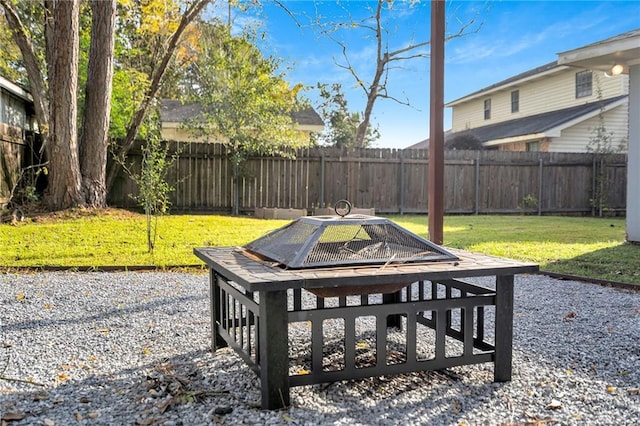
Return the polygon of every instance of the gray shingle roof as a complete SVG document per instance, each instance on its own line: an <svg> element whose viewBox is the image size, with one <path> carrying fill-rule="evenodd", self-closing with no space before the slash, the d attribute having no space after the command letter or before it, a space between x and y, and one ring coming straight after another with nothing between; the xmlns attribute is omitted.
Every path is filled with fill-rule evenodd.
<svg viewBox="0 0 640 426"><path fill-rule="evenodd" d="M466 130L455 132L447 132L445 135L445 143L459 135L464 134L473 134L483 143L489 141L512 137L536 134L544 132L581 117L626 97L627 95L619 96L596 102L589 103L554 111L539 114ZM408 147L408 149L414 149L427 148L429 139L427 139Z"/></svg>
<svg viewBox="0 0 640 426"><path fill-rule="evenodd" d="M200 114L203 110L203 106L199 103L194 103L182 104L180 100L164 99L161 102L161 120L164 122L184 122ZM324 124L321 118L313 108L309 107L292 113L292 117L293 121L300 125L316 125L323 126Z"/></svg>

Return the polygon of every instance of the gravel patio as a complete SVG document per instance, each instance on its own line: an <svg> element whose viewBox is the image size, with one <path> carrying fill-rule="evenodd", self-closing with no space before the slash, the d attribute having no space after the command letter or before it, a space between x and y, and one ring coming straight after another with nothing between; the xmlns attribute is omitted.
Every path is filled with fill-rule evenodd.
<svg viewBox="0 0 640 426"><path fill-rule="evenodd" d="M225 348L213 355L209 350L210 334L207 275L166 272L44 272L35 274L0 274L0 341L0 413L8 425L198 425L219 424L362 425L424 424L443 425L510 424L635 424L640 414L640 293L577 282L561 281L540 275L517 276L515 286L513 381L494 385L492 364L458 367L449 370L291 388L292 407L278 411L260 410L259 379L232 350Z"/></svg>

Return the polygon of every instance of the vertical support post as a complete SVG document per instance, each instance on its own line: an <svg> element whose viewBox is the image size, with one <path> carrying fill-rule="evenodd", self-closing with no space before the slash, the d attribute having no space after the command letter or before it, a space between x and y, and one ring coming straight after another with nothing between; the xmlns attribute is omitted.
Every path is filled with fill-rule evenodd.
<svg viewBox="0 0 640 426"><path fill-rule="evenodd" d="M628 115L629 113L628 128L627 181L626 216L626 240L630 242L640 242L640 185L637 183L640 182L640 121L636 118L640 116L640 64L629 65L629 100Z"/></svg>
<svg viewBox="0 0 640 426"><path fill-rule="evenodd" d="M324 152L323 154L322 152L320 162L321 160L320 169L320 203L319 207L321 208L325 208L325 159Z"/></svg>
<svg viewBox="0 0 640 426"><path fill-rule="evenodd" d="M435 329L436 333L435 340L435 360L443 360L446 356L446 348L445 350L446 339L447 323L446 325L447 315L447 311L445 308L441 308L435 311L434 321L435 319Z"/></svg>
<svg viewBox="0 0 640 426"><path fill-rule="evenodd" d="M428 229L430 241L436 244L443 244L444 186L444 132L443 128L444 112L444 60L445 4L444 0L431 1L431 45L430 78L430 127L428 193Z"/></svg>
<svg viewBox="0 0 640 426"><path fill-rule="evenodd" d="M404 215L405 195L405 169L404 154L404 150L400 150L400 163L399 168L400 166L399 177L399 192L400 190L399 199L399 211L400 215Z"/></svg>
<svg viewBox="0 0 640 426"><path fill-rule="evenodd" d="M288 327L287 290L271 291L260 291L259 318L259 324L261 399L262 409L278 409L288 407L290 402L288 367Z"/></svg>
<svg viewBox="0 0 640 426"><path fill-rule="evenodd" d="M512 354L513 332L513 306L514 288L513 290L514 279L513 275L496 276L496 295L495 318L495 348L494 371L494 382L501 382L510 381L512 374Z"/></svg>
<svg viewBox="0 0 640 426"><path fill-rule="evenodd" d="M211 348L213 353L220 348L226 347L228 345L218 332L218 324L221 324L222 313L220 307L220 290L217 283L218 277L216 273L211 268L209 272L210 284L209 292L210 300L210 309L211 331Z"/></svg>

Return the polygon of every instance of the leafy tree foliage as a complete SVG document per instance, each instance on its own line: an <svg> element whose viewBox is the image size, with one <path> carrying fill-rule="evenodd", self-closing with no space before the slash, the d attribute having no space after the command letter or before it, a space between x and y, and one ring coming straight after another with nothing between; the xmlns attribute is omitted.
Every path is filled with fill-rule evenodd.
<svg viewBox="0 0 640 426"><path fill-rule="evenodd" d="M0 72L19 82L26 82L34 100L37 121L49 161L49 185L46 199L49 207L55 210L77 205L100 206L106 204L106 192L118 172L119 162L114 162L106 174L102 172L106 163L104 146L107 130L84 134L80 146L76 141L79 123L86 122L87 114L94 117L88 122L108 126L110 136L124 136L124 142L114 150L121 158L125 156L137 135L144 130L144 119L154 99L160 92L167 69L189 56L182 43L190 35L191 24L210 0L118 0L118 8L112 7L116 0L22 2L15 0L0 0L0 30L3 58L0 62ZM111 24L106 34L97 34L95 22L103 18L113 19L117 12L117 32ZM109 67L115 65L112 100L104 102L111 93L111 73L97 77L99 70ZM94 48L100 51L92 57L96 63L108 57L107 64L91 66L91 52ZM98 104L95 98L86 98L85 93L97 94L92 88L103 88ZM110 104L114 105L111 123L108 119ZM61 99L59 95L73 93L72 98ZM116 33L115 47L112 40Z"/></svg>
<svg viewBox="0 0 640 426"><path fill-rule="evenodd" d="M278 72L278 62L272 58L265 58L254 44L250 34L246 33L240 36L231 36L227 26L200 22L200 45L201 49L195 63L189 68L188 79L183 86L187 101L197 101L202 105L201 113L186 125L192 134L225 143L230 151L234 167L235 194L234 199L234 214L238 213L238 194L237 183L241 165L250 154L268 155L272 154L291 155L291 150L306 146L309 142L301 132L297 131L291 117L292 112L300 106L297 97L301 85L291 87Z"/></svg>
<svg viewBox="0 0 640 426"><path fill-rule="evenodd" d="M484 148L480 139L471 131L465 131L455 136L449 140L445 141L445 149L454 150L481 150Z"/></svg>
<svg viewBox="0 0 640 426"><path fill-rule="evenodd" d="M378 130L369 126L364 139L359 146L357 139L357 131L361 121L361 117L359 112L349 112L346 98L339 83L329 84L318 83L317 87L319 89L322 102L319 106L319 111L326 125L326 131L318 138L321 143L338 147L370 147L379 136Z"/></svg>

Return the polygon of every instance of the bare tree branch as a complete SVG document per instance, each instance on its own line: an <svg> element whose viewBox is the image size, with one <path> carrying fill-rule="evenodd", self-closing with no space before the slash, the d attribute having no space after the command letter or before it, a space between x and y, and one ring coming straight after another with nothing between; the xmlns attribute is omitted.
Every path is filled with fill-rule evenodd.
<svg viewBox="0 0 640 426"><path fill-rule="evenodd" d="M340 68L348 71L365 94L367 98L362 122L358 129L356 144L363 142L373 109L376 99L388 99L405 106L411 106L409 99L403 100L388 93L389 72L394 69L402 68L391 65L420 58L428 58L430 54L419 50L429 45L431 41L412 42L401 48L394 50L389 50L389 32L383 25L383 10L388 9L392 14L391 7L394 1L384 0L377 0L375 10L371 8L371 14L361 19L355 20L350 18L348 22L330 23L321 24L321 19L317 16L315 25L322 30L319 32L340 46L342 55L342 64L334 59L334 63ZM368 31L372 32L375 39L375 51L376 58L375 69L369 79L369 85L352 64L346 43L338 39L335 34L341 30L351 29ZM446 41L479 31L483 23L478 24L479 11L471 20L465 23L458 21L460 25L456 32L446 37Z"/></svg>

